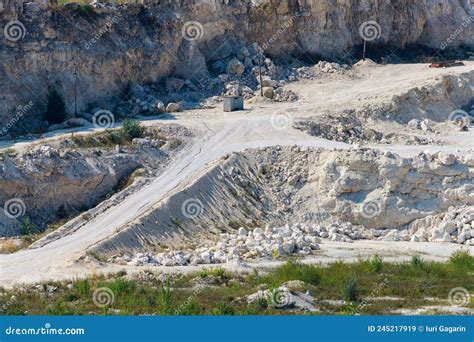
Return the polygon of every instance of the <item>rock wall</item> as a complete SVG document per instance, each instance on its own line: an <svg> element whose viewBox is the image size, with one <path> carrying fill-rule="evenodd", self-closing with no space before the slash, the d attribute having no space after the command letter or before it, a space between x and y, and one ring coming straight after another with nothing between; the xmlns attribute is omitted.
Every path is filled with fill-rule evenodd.
<svg viewBox="0 0 474 342"><path fill-rule="evenodd" d="M89 151L60 150L44 145L14 157L3 154L0 158L0 201L4 210L0 210L0 236L9 236L18 234L27 221L39 228L44 228L49 223L64 219L72 214L76 214L92 207L101 201L117 187L121 181L141 165L138 156L133 154L109 154L93 153Z"/></svg>
<svg viewBox="0 0 474 342"><path fill-rule="evenodd" d="M289 55L301 58L321 56L325 58L358 58L360 51L356 48L363 42L358 29L363 22L375 20L380 27L380 38L369 44L390 46L389 52L414 44L440 49L443 43L452 48L462 45L474 47L474 34L472 19L468 13L467 2L460 0L438 0L422 1L400 0L220 0L155 0L113 8L91 8L73 4L48 9L44 1L27 2L17 5L12 0L5 0L0 9L0 26L5 27L11 20L19 19L24 27L20 29L20 39L8 39L5 35L1 37L0 54L0 125L13 118L19 107L32 101L35 105L25 113L20 112L19 116L39 116L45 108L48 87L55 87L65 95L69 113L74 112L74 94L76 90L78 110L84 110L89 106L107 107L113 98L121 95L129 82L144 83L156 82L167 76L172 75L196 81L207 75L212 62L223 60L227 62L244 47L256 42L265 48L265 54L284 58Z"/></svg>

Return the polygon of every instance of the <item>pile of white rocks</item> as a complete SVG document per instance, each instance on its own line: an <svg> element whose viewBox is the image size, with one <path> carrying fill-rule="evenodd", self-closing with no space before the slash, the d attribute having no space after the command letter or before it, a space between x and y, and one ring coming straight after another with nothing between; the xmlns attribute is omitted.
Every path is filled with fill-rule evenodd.
<svg viewBox="0 0 474 342"><path fill-rule="evenodd" d="M342 65L334 62L320 61L315 66L311 67L304 67L297 69L297 73L299 78L312 79L317 77L323 74L345 74L351 69L349 65L345 64Z"/></svg>
<svg viewBox="0 0 474 342"><path fill-rule="evenodd" d="M207 264L219 264L239 260L247 261L261 259L272 259L282 256L304 256L311 255L320 248L321 239L327 239L331 241L351 243L355 240L365 239L383 241L440 242L449 242L474 246L474 207L469 207L458 209L454 209L446 213L417 220L404 229L368 229L348 222L344 223L334 222L327 226L299 224L273 228L268 226L264 229L259 228L249 231L242 227L238 229L237 233L226 233L222 234L219 242L213 247L203 247L190 251L172 251L155 254L151 253L138 253L133 256L127 255L111 257L108 261L124 265L137 266L181 266Z"/></svg>
<svg viewBox="0 0 474 342"><path fill-rule="evenodd" d="M125 265L138 266L148 265L153 266L178 266L225 263L234 260L251 260L261 258L274 258L287 255L297 255L302 256L309 255L320 248L319 244L321 240L319 236L329 236L328 232L317 226L298 225L276 228L266 227L265 230L258 228L248 232L245 228L239 228L236 234L223 233L220 240L214 247L202 247L192 251L173 251L155 254L151 253L138 253L133 256L128 255L111 257L108 261Z"/></svg>
<svg viewBox="0 0 474 342"><path fill-rule="evenodd" d="M221 241L217 244L217 248L227 254L229 258L239 257L246 260L287 255L308 255L320 248L319 244L321 240L319 238L315 227L311 227L304 225L285 225L287 226L276 228L266 227L265 230L257 228L250 232L243 228L239 228L237 234L222 234Z"/></svg>
<svg viewBox="0 0 474 342"><path fill-rule="evenodd" d="M434 131L435 122L431 120L427 119L421 120L417 119L413 119L408 122L408 126L412 129L417 130L421 130L426 132L430 132Z"/></svg>
<svg viewBox="0 0 474 342"><path fill-rule="evenodd" d="M344 223L335 222L329 225L327 229L319 226L316 228L318 233L321 238L327 238L331 241L352 242L355 240L363 239L367 237L363 231L362 227L352 225L350 222Z"/></svg>
<svg viewBox="0 0 474 342"><path fill-rule="evenodd" d="M428 217L414 222L410 226L410 240L416 242L448 242L462 244L470 246L474 246L474 207L469 207L459 208L450 210L446 213Z"/></svg>

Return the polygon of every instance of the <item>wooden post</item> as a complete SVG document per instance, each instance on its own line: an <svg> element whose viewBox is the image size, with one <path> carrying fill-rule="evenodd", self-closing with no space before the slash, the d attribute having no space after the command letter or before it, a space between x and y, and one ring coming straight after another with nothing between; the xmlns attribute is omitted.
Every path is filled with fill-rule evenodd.
<svg viewBox="0 0 474 342"><path fill-rule="evenodd" d="M364 39L363 52L363 61L365 61L366 55L366 50L367 40Z"/></svg>
<svg viewBox="0 0 474 342"><path fill-rule="evenodd" d="M259 76L261 92L261 97L265 96L264 95L263 90L263 83L262 70L263 56L261 53L259 56Z"/></svg>
<svg viewBox="0 0 474 342"><path fill-rule="evenodd" d="M74 76L74 117L77 117L77 66L75 64L74 74L73 72Z"/></svg>

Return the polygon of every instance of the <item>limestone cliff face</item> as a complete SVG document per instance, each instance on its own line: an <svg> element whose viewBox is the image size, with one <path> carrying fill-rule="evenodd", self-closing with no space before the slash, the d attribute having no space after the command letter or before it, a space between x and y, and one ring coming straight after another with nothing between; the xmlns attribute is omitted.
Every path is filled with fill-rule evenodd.
<svg viewBox="0 0 474 342"><path fill-rule="evenodd" d="M370 43L387 47L387 53L415 44L439 49L444 44L451 49L461 45L474 47L474 19L470 13L466 0L436 0L422 1L400 0L154 0L120 7L116 9L106 8L91 10L75 5L50 9L44 1L26 2L3 0L0 8L0 25L3 29L11 20L19 19L24 26L24 37L16 41L8 40L4 33L0 40L0 124L4 124L20 106L32 101L34 105L25 115L38 116L43 111L48 87L55 86L65 95L69 111L73 111L74 82L77 78L78 110L85 109L88 105L106 107L112 96L119 96L129 82L147 83L160 81L163 77L174 75L196 81L207 75L211 64L220 60L226 62L243 48L255 42L264 47L267 55L282 57L290 54L299 57L303 55L336 58L359 57L359 51L354 50L363 42L358 30L363 22L376 21L379 38Z"/></svg>
<svg viewBox="0 0 474 342"><path fill-rule="evenodd" d="M140 166L139 156L132 154L119 154L99 155L86 151L60 151L48 145L44 145L21 154L17 157L12 158L6 155L1 155L0 166L0 203L4 203L5 210L0 211L0 236L17 235L23 222L27 219L37 227L43 228L49 223L64 219L61 215L69 216L94 206L115 189L123 179Z"/></svg>

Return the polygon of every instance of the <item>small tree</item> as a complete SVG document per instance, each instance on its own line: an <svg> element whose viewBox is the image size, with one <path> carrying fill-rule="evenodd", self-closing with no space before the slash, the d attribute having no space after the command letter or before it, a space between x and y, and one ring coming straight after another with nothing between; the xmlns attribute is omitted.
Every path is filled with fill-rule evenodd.
<svg viewBox="0 0 474 342"><path fill-rule="evenodd" d="M55 89L54 89L49 93L48 98L47 108L43 118L50 124L57 124L61 123L65 120L67 115L66 112L66 107L65 102L61 94Z"/></svg>
<svg viewBox="0 0 474 342"><path fill-rule="evenodd" d="M353 302L357 302L359 298L359 292L357 278L353 277L345 284L344 291L344 296L347 301Z"/></svg>
<svg viewBox="0 0 474 342"><path fill-rule="evenodd" d="M129 140L142 137L144 129L143 128L138 121L131 119L126 119L123 123L121 130L121 132L124 137Z"/></svg>

